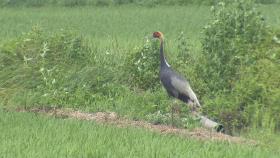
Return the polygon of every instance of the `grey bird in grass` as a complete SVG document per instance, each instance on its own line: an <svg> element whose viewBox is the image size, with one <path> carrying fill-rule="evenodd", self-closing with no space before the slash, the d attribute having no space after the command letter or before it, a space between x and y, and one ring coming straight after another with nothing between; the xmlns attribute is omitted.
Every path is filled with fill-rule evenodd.
<svg viewBox="0 0 280 158"><path fill-rule="evenodd" d="M160 32L154 32L153 35L154 38L158 38L160 41L160 79L164 87L169 95L178 99L186 103L191 106L192 110L195 110L201 107L201 106L197 98L188 81L182 76L175 72L167 62L163 51L164 38L162 33Z"/></svg>
<svg viewBox="0 0 280 158"><path fill-rule="evenodd" d="M186 103L191 107L192 113L196 116L200 118L200 121L204 127L214 129L218 132L224 132L224 126L220 124L207 118L207 117L203 116L198 112L201 107L201 106L194 92L190 86L189 82L182 76L175 72L167 62L165 57L164 54L164 38L162 33L160 32L154 32L153 35L154 38L158 38L160 41L160 79L164 87L169 95L170 96L174 97ZM173 119L173 109L172 111L172 121Z"/></svg>

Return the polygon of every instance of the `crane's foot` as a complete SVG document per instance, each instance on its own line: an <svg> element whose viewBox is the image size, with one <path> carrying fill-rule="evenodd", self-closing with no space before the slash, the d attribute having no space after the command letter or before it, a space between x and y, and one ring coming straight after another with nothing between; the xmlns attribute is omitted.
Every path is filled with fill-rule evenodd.
<svg viewBox="0 0 280 158"><path fill-rule="evenodd" d="M193 113L200 113L201 107L197 105L191 101L189 101L188 104L190 108L192 114Z"/></svg>

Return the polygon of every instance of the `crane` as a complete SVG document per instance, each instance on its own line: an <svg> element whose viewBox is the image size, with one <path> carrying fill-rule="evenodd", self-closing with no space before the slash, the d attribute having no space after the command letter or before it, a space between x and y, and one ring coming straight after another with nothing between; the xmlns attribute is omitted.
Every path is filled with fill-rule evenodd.
<svg viewBox="0 0 280 158"><path fill-rule="evenodd" d="M195 110L201 107L200 103L199 102L188 81L182 76L173 70L166 60L164 53L164 49L163 47L164 41L163 34L160 32L154 32L153 35L154 38L158 38L160 41L160 79L162 84L166 90L169 95L178 99L188 104L192 107L192 110Z"/></svg>
<svg viewBox="0 0 280 158"><path fill-rule="evenodd" d="M214 128L218 132L222 132L224 129L222 125L215 122L211 120L204 116L201 116L198 112L198 111L201 107L201 105L198 100L196 95L192 89L189 83L186 79L171 68L166 59L164 53L164 38L163 33L162 33L158 31L153 33L153 37L159 39L160 41L160 79L163 86L166 90L169 96L171 96L180 100L189 105L193 114L200 117L202 125L209 128Z"/></svg>

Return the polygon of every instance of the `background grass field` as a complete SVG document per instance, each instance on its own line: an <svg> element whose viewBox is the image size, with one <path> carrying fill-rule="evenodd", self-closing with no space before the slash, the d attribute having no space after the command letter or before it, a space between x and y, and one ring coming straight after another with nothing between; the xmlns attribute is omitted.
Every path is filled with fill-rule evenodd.
<svg viewBox="0 0 280 158"><path fill-rule="evenodd" d="M148 89L142 89L129 85L131 80L125 80L131 76L126 68L131 66L128 61L135 52L145 50L148 41L150 41L151 33L158 30L163 32L166 38L166 51L170 64L187 75L189 71L181 70L189 66L181 60L179 51L181 32L187 40L188 48L192 54L199 55L202 51L203 28L213 18L210 13L210 6L190 4L182 6L164 5L148 6L131 5L85 6L71 7L46 5L39 7L6 7L0 8L0 124L0 156L7 157L275 157L279 156L279 133L274 127L268 128L258 128L258 123L230 133L261 141L261 145L255 146L207 141L203 142L171 135L161 135L140 129L129 128L119 129L113 126L100 125L90 122L49 118L32 114L27 114L3 111L2 108L21 108L49 106L58 107L68 107L90 112L103 111L114 111L123 116L133 119L142 119L155 123L170 124L170 107L172 100L168 98L165 91L159 87ZM280 23L280 4L261 5L258 6L271 29L279 29ZM188 108L181 103L182 112L175 122L176 126L188 128L192 128L196 125L188 115ZM276 124L269 119L264 118L264 124ZM34 62L29 61L28 57L35 58ZM207 102L204 96L199 96L203 101ZM81 56L72 56L71 51ZM48 53L47 57L43 57L44 52ZM197 94L204 94L199 90Z"/></svg>
<svg viewBox="0 0 280 158"><path fill-rule="evenodd" d="M199 43L202 29L207 23L210 17L210 6L191 5L182 7L178 6L162 6L154 8L150 8L133 6L105 7L83 7L73 8L61 7L31 8L1 8L0 12L1 30L0 32L1 40L6 40L22 34L22 32L28 32L33 25L38 25L49 31L56 31L60 29L68 29L76 31L85 35L91 39L93 44L103 45L108 46L108 42L113 40L120 43L121 48L131 47L142 42L145 36L150 36L152 31L159 30L164 32L169 43L173 41L179 36L180 32L184 32L190 40L190 42ZM259 8L264 14L268 22L272 27L280 26L279 5L273 5L261 5Z"/></svg>

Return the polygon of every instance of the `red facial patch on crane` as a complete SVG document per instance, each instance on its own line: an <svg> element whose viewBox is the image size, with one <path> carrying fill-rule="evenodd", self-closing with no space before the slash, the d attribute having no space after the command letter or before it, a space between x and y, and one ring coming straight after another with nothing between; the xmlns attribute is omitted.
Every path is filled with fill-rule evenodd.
<svg viewBox="0 0 280 158"><path fill-rule="evenodd" d="M162 37L162 33L160 32L154 32L153 35L154 38L161 38Z"/></svg>

